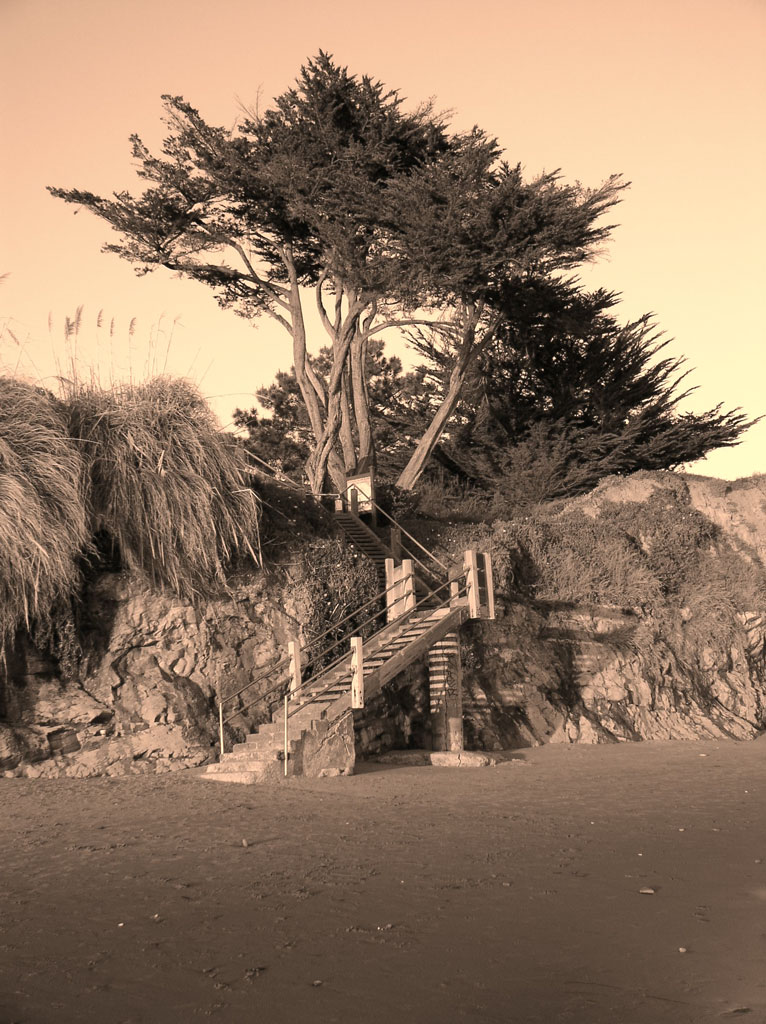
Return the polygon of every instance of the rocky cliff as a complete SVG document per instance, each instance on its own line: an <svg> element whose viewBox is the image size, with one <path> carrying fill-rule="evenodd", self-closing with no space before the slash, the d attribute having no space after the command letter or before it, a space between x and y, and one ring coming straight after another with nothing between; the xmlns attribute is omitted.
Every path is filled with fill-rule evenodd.
<svg viewBox="0 0 766 1024"><path fill-rule="evenodd" d="M592 494L567 504L561 515L618 516L624 536L655 565L661 581L683 575L682 585L652 590L650 600L570 600L542 586L525 591L514 586L514 570L501 576L497 621L467 626L463 645L466 742L472 749L493 749L550 742L582 742L727 736L747 740L766 728L766 477L734 484L674 474L639 474L605 482ZM214 756L217 731L214 700L219 687L232 694L279 655L309 617L288 578L263 575L232 581L231 595L195 608L170 596L149 591L129 576L108 574L97 579L85 593L82 617L89 660L79 682L64 680L57 664L20 637L0 685L0 773L31 776L115 774L167 770L198 764ZM423 746L429 744L427 673L416 665L356 720L357 749L363 755L398 746ZM661 542L668 523L649 537L638 514L649 502L681 524L680 537L693 536L701 560L679 568L678 552ZM258 703L232 723L241 733L268 716L268 705ZM254 690L256 695L269 687L265 677Z"/></svg>

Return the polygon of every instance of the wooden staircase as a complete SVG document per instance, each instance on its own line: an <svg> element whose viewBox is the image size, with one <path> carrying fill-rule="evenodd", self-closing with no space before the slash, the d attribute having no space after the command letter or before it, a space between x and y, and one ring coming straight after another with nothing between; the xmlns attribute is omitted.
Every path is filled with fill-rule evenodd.
<svg viewBox="0 0 766 1024"><path fill-rule="evenodd" d="M352 709L362 709L368 699L447 636L457 638L457 631L468 618L494 618L491 565L488 556L466 551L463 566L442 578L400 545L400 532L391 548L353 511L336 504L336 519L353 545L376 564L386 589L353 614L357 632L363 632L358 622L361 611L374 605L366 623L372 629L385 614L389 621L369 637L347 637L351 648L328 664L329 652L338 648L334 640L326 652L301 648L296 640L289 645L290 652L234 694L219 700L220 762L208 765L201 777L209 781L249 783L275 781L290 775L339 773L353 770L354 742ZM279 705L269 721L225 753L225 724L238 718L252 704L270 698ZM259 682L272 684L249 705L242 704L242 694ZM224 704L240 700L225 719ZM326 632L329 643L341 622ZM304 671L311 665L313 673L305 679ZM303 654L309 656L302 669ZM408 533L411 542L421 547Z"/></svg>
<svg viewBox="0 0 766 1024"><path fill-rule="evenodd" d="M261 726L242 743L235 744L232 751L224 754L218 763L207 766L203 779L213 781L249 783L274 780L300 772L304 741L307 734L328 732L331 724L352 708L353 654L348 654L337 664L308 681L289 703L288 728L287 768L285 772L284 707L275 712L272 721ZM390 624L364 644L363 675L364 700L368 699L449 633L455 631L468 617L468 598L460 598L456 604L415 612L403 621Z"/></svg>
<svg viewBox="0 0 766 1024"><path fill-rule="evenodd" d="M416 557L411 549L415 544L408 545L402 537L402 528L392 520L392 543L388 544L344 502L340 500L336 502L335 519L354 548L373 562L376 567L381 586L385 586L386 576L386 560L392 560L399 563L403 557L414 558L415 565L414 572L416 594L419 599L424 597L431 591L437 589L444 580L442 574L433 570Z"/></svg>

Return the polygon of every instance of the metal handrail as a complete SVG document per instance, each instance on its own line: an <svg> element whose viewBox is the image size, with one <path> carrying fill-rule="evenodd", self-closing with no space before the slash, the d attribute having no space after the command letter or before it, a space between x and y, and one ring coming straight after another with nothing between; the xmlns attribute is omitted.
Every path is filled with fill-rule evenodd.
<svg viewBox="0 0 766 1024"><path fill-rule="evenodd" d="M400 585L400 580L380 592L336 623L332 625L322 633L315 637L309 642L302 646L300 650L306 650L347 622L360 612L368 607L375 602L385 597L391 590Z"/></svg>
<svg viewBox="0 0 766 1024"><path fill-rule="evenodd" d="M398 624L407 619L417 610L418 606L436 593L460 579L463 574L452 577L440 587L430 593L419 602L396 619L389 623L369 639L374 639L387 629ZM337 684L333 681L314 693L298 707L287 713L288 718L309 706ZM331 665L323 670L322 674L326 673L350 656L345 654ZM313 680L307 680L299 688L289 695L289 700L293 700L296 694ZM451 600L451 596L444 600L435 608L431 609L432 613L439 610Z"/></svg>
<svg viewBox="0 0 766 1024"><path fill-rule="evenodd" d="M398 529L410 540L418 546L430 559L438 564L446 573L450 574L450 569L436 556L412 535L398 522L372 499L370 497L370 503L376 510L380 512Z"/></svg>
<svg viewBox="0 0 766 1024"><path fill-rule="evenodd" d="M463 578L466 573L462 572L454 576L434 590L429 590L425 596L418 601L409 609L389 622L368 638L368 642L372 641L379 637L383 632L404 622L428 600L453 583ZM343 662L349 655L345 652L326 666L322 667L319 675L303 681L289 696L290 701L311 683L315 682ZM223 724L227 724L233 719L257 703L278 692L283 696L280 692L288 681L283 679L273 687L257 696L254 700L223 720ZM269 672L264 672L249 684L232 696L239 695ZM273 670L289 661L290 658L284 657L272 665ZM344 637L320 653L325 653L349 638ZM449 599L444 599L432 611L438 610L446 605ZM319 654L302 665L304 669L316 660ZM378 617L374 615L370 617L361 624L362 626ZM386 593L393 588L389 587L378 596ZM322 689L319 694L326 692ZM335 684L329 684L328 688ZM306 704L312 703L313 699Z"/></svg>
<svg viewBox="0 0 766 1024"><path fill-rule="evenodd" d="M385 596L396 587L400 585L399 580L366 602L354 611L313 639L300 647L300 651L307 651L320 640L336 629L343 625L360 612ZM238 690L219 699L219 705L222 706L239 696L266 676L287 665L291 659L287 656L283 656L270 664L257 676ZM281 683L259 696L253 701L238 710L223 720L224 725L262 699L279 689ZM310 660L304 663L304 668L312 664L322 655L341 643L342 639L314 654ZM379 611L361 623L362 627L383 612Z"/></svg>

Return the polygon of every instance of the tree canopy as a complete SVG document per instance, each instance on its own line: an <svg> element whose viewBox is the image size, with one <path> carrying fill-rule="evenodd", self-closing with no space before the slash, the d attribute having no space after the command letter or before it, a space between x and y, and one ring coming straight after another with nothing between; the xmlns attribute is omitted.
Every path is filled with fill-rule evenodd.
<svg viewBox="0 0 766 1024"><path fill-rule="evenodd" d="M587 292L571 281L547 279L526 282L513 297L513 309L467 376L462 396L434 454L457 482L491 490L500 504L533 502L578 494L609 474L673 468L700 458L717 448L734 444L751 424L739 410L722 411L720 406L699 414L678 412L678 406L691 392L683 358L664 355L669 343L649 315L621 325L613 313L618 296L603 290ZM366 373L370 386L370 403L383 479L394 482L448 390L456 352L447 339L421 334L412 339L424 363L406 375L398 359L386 359L380 342L371 348ZM307 455L311 442L293 374L281 372L273 384L257 393L267 415L237 410L235 422L248 429L251 448L289 474L297 474ZM319 359L329 364L328 350Z"/></svg>
<svg viewBox="0 0 766 1024"><path fill-rule="evenodd" d="M315 494L321 492L328 469L336 488L344 487L346 473L375 458L367 372L370 341L386 331L416 327L450 343L454 356L444 391L398 479L400 486L412 488L456 408L475 361L501 336L519 286L573 269L591 256L610 233L602 217L618 202L624 183L616 174L594 189L564 184L556 172L525 180L520 167L506 162L497 141L478 128L455 133L429 103L407 112L400 94L367 77L354 76L322 52L302 67L296 82L264 113L251 113L232 131L208 125L197 110L180 97L164 96L168 134L158 158L134 135L131 147L146 189L137 197L122 191L107 199L79 189L51 188L53 195L87 208L110 224L120 238L104 247L133 263L140 273L164 267L212 287L221 305L251 319L269 315L291 337L294 374L312 437L305 473ZM304 307L311 290L330 348L325 362L310 356Z"/></svg>

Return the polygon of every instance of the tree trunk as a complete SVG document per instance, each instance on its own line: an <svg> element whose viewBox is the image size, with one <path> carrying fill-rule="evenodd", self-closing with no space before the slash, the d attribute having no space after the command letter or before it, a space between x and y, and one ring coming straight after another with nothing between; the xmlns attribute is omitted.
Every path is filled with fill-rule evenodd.
<svg viewBox="0 0 766 1024"><path fill-rule="evenodd" d="M340 493L345 490L345 471L338 472L338 464L342 465L334 449L339 437L342 421L343 387L343 379L350 346L356 331L358 320L362 307L359 303L352 303L344 323L338 334L338 342L333 344L333 365L328 384L326 415L323 429L317 437L317 443L307 463L307 469L313 493L320 493L325 474L329 466L335 485Z"/></svg>
<svg viewBox="0 0 766 1024"><path fill-rule="evenodd" d="M354 420L351 391L350 370L347 366L343 373L341 387L341 416L340 435L344 464L346 473L353 473L357 464L357 459L353 428Z"/></svg>
<svg viewBox="0 0 766 1024"><path fill-rule="evenodd" d="M365 368L367 345L367 338L357 330L351 346L350 355L353 404L358 434L358 464L374 470L374 450L370 411Z"/></svg>
<svg viewBox="0 0 766 1024"><path fill-rule="evenodd" d="M402 489L410 490L414 487L458 403L467 375L472 363L491 338L493 331L488 329L481 341L476 344L476 329L481 313L472 307L467 310L467 320L463 328L461 343L455 363L451 372L446 396L395 484Z"/></svg>

